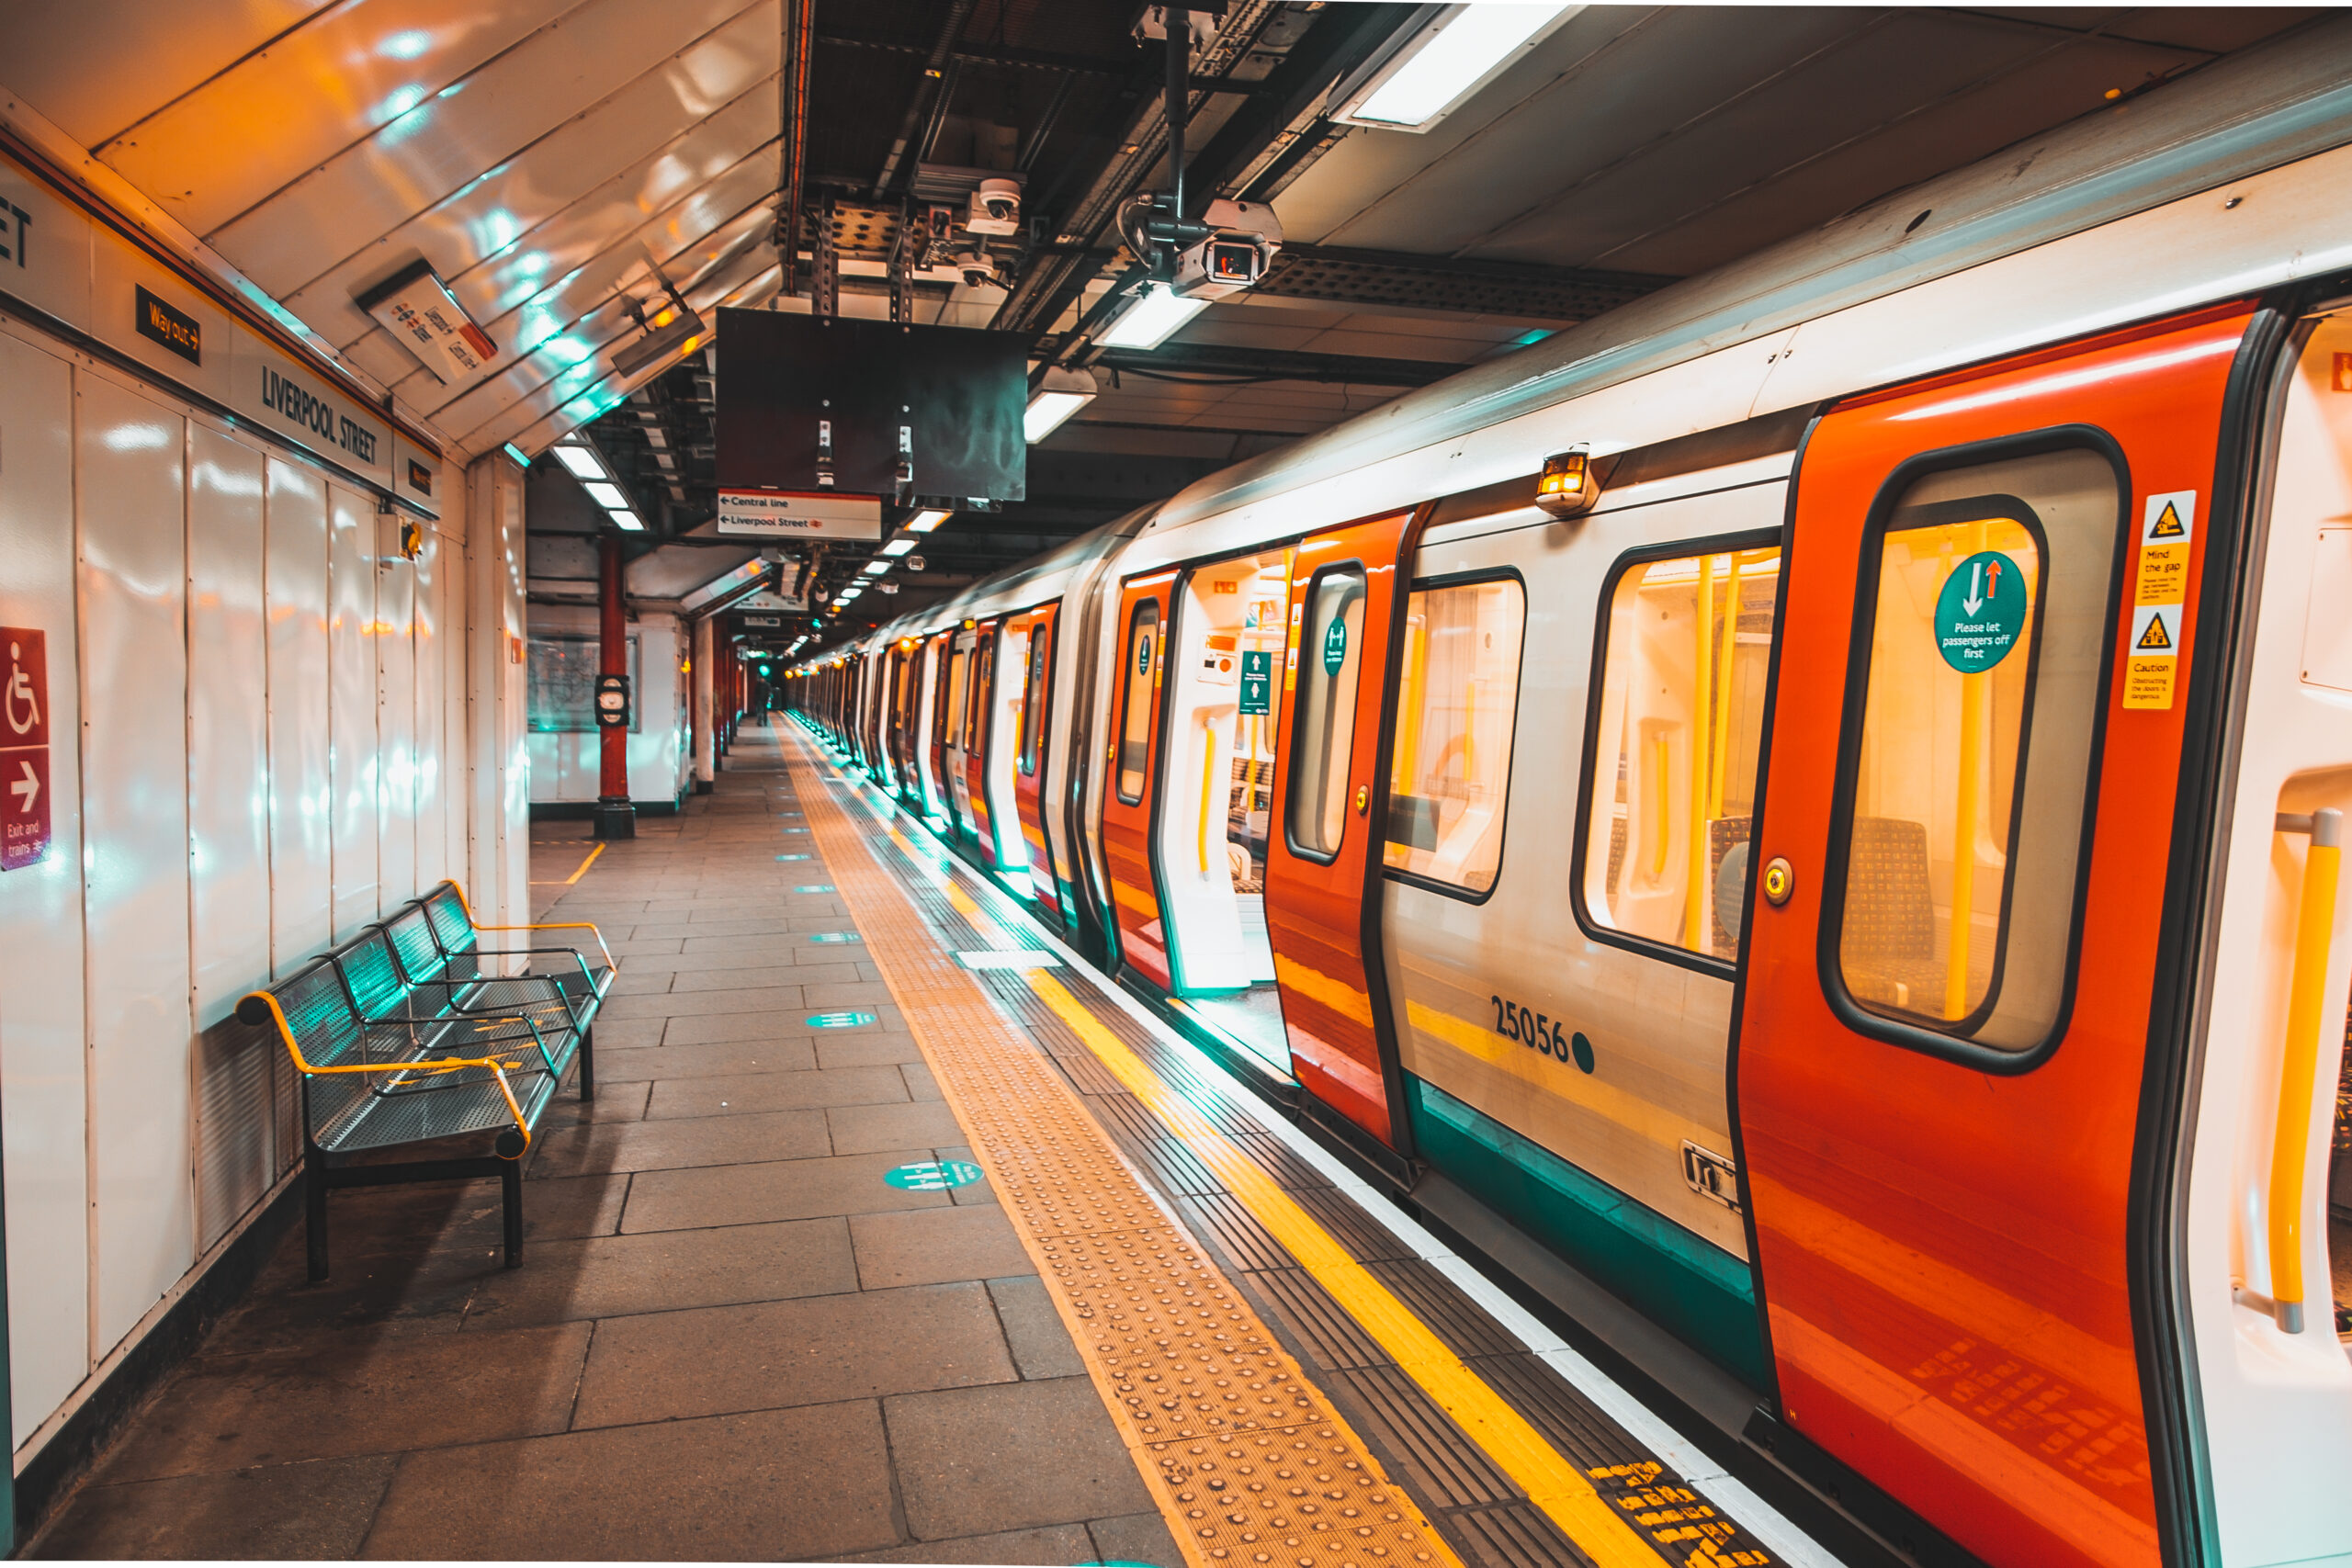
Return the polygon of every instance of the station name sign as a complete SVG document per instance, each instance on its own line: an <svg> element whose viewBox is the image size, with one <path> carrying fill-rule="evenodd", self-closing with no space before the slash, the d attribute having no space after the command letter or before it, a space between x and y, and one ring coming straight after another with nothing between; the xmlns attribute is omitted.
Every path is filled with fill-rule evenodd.
<svg viewBox="0 0 2352 1568"><path fill-rule="evenodd" d="M200 283L96 219L33 170L0 152L0 294L93 338L159 378L226 411L277 441L304 449L428 516L439 516L439 456L401 432L356 388L285 346Z"/></svg>

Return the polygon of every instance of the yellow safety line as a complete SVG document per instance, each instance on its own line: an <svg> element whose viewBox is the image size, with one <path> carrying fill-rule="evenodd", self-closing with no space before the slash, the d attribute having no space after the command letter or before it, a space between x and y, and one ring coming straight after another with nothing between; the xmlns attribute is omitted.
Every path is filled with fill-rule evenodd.
<svg viewBox="0 0 2352 1568"><path fill-rule="evenodd" d="M1175 1091L1047 970L1018 971L1020 977L1158 1119L1194 1154L1241 1203L1568 1537L1602 1568L1657 1568L1659 1558L1616 1506L1600 1494L1583 1471L1565 1457L1382 1283L1355 1259L1250 1156ZM942 883L951 906L992 947L1017 945L951 877ZM905 846L900 831L891 827L888 836Z"/></svg>
<svg viewBox="0 0 2352 1568"><path fill-rule="evenodd" d="M1460 1568L1459 1560L1187 1231L1174 1222L1040 1051L1009 1044L1014 1032L970 975L944 953L903 890L865 846L860 825L816 783L805 750L792 757L805 815L830 873L973 1152L997 1193L1170 1530L1193 1568L1348 1563Z"/></svg>
<svg viewBox="0 0 2352 1568"><path fill-rule="evenodd" d="M604 852L605 844L599 842L592 850L571 876L559 882L534 882L532 886L569 886L577 884L585 872Z"/></svg>

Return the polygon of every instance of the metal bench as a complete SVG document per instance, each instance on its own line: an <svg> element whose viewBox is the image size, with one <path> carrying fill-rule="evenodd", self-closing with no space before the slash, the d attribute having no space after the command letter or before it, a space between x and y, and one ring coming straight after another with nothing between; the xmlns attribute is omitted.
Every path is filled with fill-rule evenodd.
<svg viewBox="0 0 2352 1568"><path fill-rule="evenodd" d="M237 1016L250 1026L276 1028L291 1056L302 1088L308 1273L315 1282L329 1274L325 1195L331 1189L497 1175L502 1182L505 1265L515 1268L521 1259L520 1161L566 1073L579 1061L582 1099L593 1097L592 1028L616 968L594 926L512 929L584 929L595 935L602 965L567 947L514 950L571 960L548 974L482 974L481 959L509 954L479 947L476 937L476 928L455 885L446 885L280 983L242 998ZM395 1161L361 1158L379 1151L470 1138L492 1151ZM438 900L462 927L433 917Z"/></svg>

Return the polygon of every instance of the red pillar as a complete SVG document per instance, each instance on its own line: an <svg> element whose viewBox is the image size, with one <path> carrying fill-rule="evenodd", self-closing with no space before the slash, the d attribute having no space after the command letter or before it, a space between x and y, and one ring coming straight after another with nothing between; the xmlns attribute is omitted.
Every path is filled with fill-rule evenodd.
<svg viewBox="0 0 2352 1568"><path fill-rule="evenodd" d="M630 839L634 837L634 810L629 793L627 748L628 726L600 725L600 785L594 830L598 839ZM628 677L626 629L620 539L609 532L600 538L600 677Z"/></svg>

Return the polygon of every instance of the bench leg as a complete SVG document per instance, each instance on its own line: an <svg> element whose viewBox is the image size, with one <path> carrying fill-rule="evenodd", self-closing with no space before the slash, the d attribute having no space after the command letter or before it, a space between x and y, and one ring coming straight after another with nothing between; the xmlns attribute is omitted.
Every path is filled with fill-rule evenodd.
<svg viewBox="0 0 2352 1568"><path fill-rule="evenodd" d="M504 1267L511 1269L519 1266L523 1252L522 1176L519 1160L503 1161L501 1173L503 1217Z"/></svg>
<svg viewBox="0 0 2352 1568"><path fill-rule="evenodd" d="M307 1156L303 1179L305 1186L305 1224L308 1277L311 1282L324 1281L329 1274L327 1216L327 1187L323 1164L315 1155Z"/></svg>
<svg viewBox="0 0 2352 1568"><path fill-rule="evenodd" d="M582 1034L579 1051L579 1097L582 1101L593 1101L595 1097L593 1026Z"/></svg>

